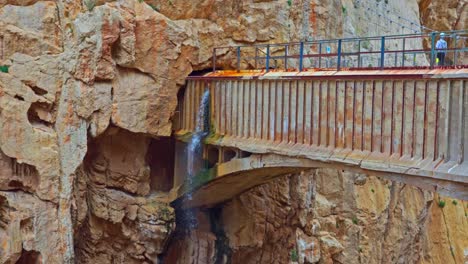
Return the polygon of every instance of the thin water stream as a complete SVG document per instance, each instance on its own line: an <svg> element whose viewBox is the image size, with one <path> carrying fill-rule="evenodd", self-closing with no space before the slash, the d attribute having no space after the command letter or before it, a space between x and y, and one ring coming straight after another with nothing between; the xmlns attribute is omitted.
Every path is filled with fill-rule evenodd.
<svg viewBox="0 0 468 264"><path fill-rule="evenodd" d="M187 171L186 188L190 191L194 186L194 178L203 168L204 170L202 155L202 150L203 140L209 132L208 116L209 112L209 101L210 95L209 90L205 90L201 99L200 105L198 111L197 111L195 131L192 136L188 143L186 151L187 157ZM196 224L196 217L192 210L188 209L184 211L184 216L186 227L189 230L193 229ZM188 192L186 196L187 200L192 200L192 193Z"/></svg>

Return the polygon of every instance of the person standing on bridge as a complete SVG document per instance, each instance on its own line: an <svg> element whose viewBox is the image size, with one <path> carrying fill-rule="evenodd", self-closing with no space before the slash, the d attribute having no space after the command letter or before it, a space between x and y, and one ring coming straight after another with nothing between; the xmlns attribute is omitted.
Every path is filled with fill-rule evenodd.
<svg viewBox="0 0 468 264"><path fill-rule="evenodd" d="M447 47L447 43L444 39L445 35L444 33L440 33L440 37L436 44L437 55L438 63L439 66L443 66L445 62L445 58Z"/></svg>

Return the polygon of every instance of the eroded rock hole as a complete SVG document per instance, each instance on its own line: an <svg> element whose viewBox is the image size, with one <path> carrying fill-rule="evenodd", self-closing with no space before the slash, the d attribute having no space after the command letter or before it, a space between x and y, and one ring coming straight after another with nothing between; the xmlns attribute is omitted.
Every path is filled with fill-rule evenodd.
<svg viewBox="0 0 468 264"><path fill-rule="evenodd" d="M24 97L23 97L19 95L15 95L14 98L21 101L24 101Z"/></svg>
<svg viewBox="0 0 468 264"><path fill-rule="evenodd" d="M22 190L26 192L33 192L37 187L39 183L39 174L37 170L34 166L27 164L18 162L17 159L9 157L0 152L0 174L7 175L6 180L0 182L0 189L13 190Z"/></svg>
<svg viewBox="0 0 468 264"><path fill-rule="evenodd" d="M35 86L30 86L30 87L36 95L42 96L48 93L47 91L39 87Z"/></svg>
<svg viewBox="0 0 468 264"><path fill-rule="evenodd" d="M160 192L169 192L173 185L174 170L175 158L175 142L174 138L170 137L162 137L157 139L151 139L148 150L147 157L147 161L150 167L150 176L151 174L150 187L151 191Z"/></svg>
<svg viewBox="0 0 468 264"><path fill-rule="evenodd" d="M5 228L7 227L10 221L9 212L9 204L7 198L3 196L0 196L0 228L4 229Z"/></svg>
<svg viewBox="0 0 468 264"><path fill-rule="evenodd" d="M53 117L51 113L53 108L49 105L45 103L37 102L33 102L35 103L32 103L27 113L30 124L34 126L40 126L51 127L54 122L54 121Z"/></svg>
<svg viewBox="0 0 468 264"><path fill-rule="evenodd" d="M84 171L88 176L91 181L101 184L105 184L106 188L115 189L138 195L147 195L154 192L167 192L172 188L174 173L175 145L175 140L170 137L151 138L146 135L132 132L115 127L110 127L101 135L88 143L88 151L84 161Z"/></svg>
<svg viewBox="0 0 468 264"><path fill-rule="evenodd" d="M40 252L32 250L28 251L28 250L23 249L21 255L21 256L16 263L17 264L42 264L42 261Z"/></svg>
<svg viewBox="0 0 468 264"><path fill-rule="evenodd" d="M219 150L217 147L209 146L207 152L207 160L208 166L209 168L213 168L219 161Z"/></svg>

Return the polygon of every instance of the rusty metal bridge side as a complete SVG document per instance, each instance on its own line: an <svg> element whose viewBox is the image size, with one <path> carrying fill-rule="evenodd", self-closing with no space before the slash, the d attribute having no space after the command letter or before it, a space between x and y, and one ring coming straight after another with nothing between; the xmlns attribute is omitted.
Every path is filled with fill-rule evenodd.
<svg viewBox="0 0 468 264"><path fill-rule="evenodd" d="M195 116L204 90L209 88L211 97L210 116L212 135L210 144L234 147L255 153L270 153L301 157L332 164L356 167L372 172L379 172L426 177L459 184L465 189L468 185L468 96L467 81L468 71L464 69L450 70L360 71L358 76L355 72L276 72L264 73L252 72L216 74L212 73L205 76L189 78L179 120L178 134L195 131Z"/></svg>

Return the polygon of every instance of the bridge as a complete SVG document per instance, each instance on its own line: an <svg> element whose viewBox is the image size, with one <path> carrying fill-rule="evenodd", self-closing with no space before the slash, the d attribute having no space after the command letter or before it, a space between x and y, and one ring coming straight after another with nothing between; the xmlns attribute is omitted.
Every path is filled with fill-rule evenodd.
<svg viewBox="0 0 468 264"><path fill-rule="evenodd" d="M422 68L386 69L326 70L320 69L296 71L284 70L234 70L216 71L200 76L192 76L187 79L185 93L179 104L178 117L175 122L177 141L176 157L183 157L186 144L194 133L199 133L196 122L203 94L209 90L209 105L202 128L205 133L205 145L197 163L204 168L187 184L187 163L183 158L176 161L174 188L176 202L184 201L184 195L191 192L190 199L185 199L185 206L211 205L224 201L252 187L264 183L277 176L310 168L330 167L375 175L416 186L456 198L468 200L468 70L467 66L433 67L429 66Z"/></svg>

